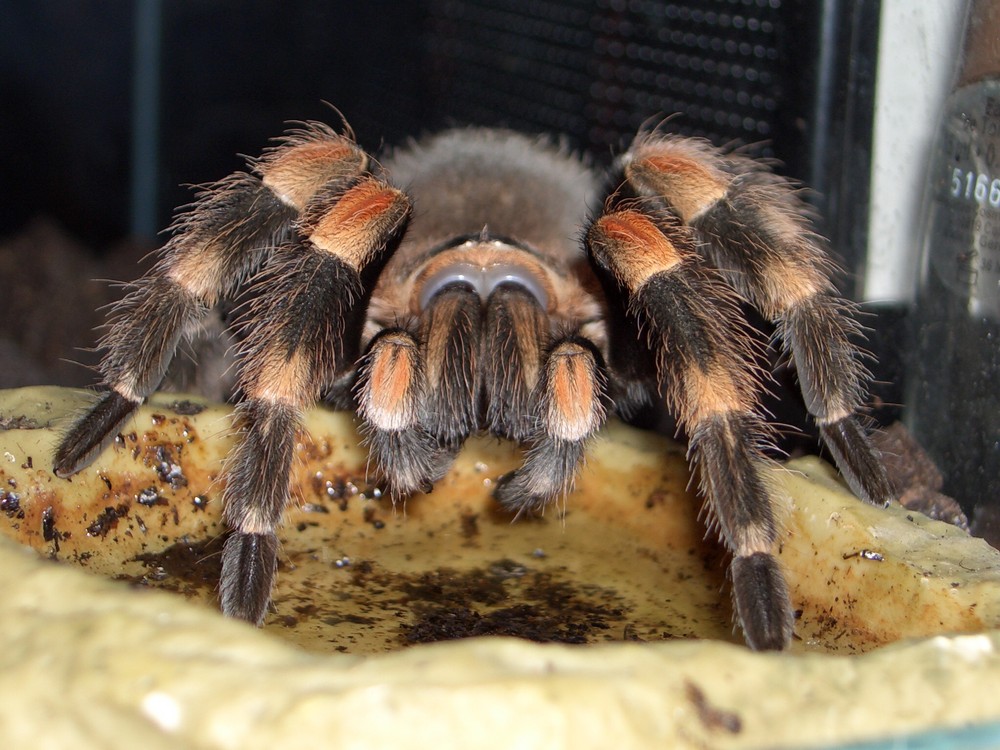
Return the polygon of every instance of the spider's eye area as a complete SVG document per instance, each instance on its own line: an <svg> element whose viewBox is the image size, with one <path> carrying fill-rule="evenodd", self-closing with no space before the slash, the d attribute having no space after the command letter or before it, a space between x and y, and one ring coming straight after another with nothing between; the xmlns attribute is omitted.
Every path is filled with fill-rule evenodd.
<svg viewBox="0 0 1000 750"><path fill-rule="evenodd" d="M535 298L543 310L548 308L548 295L543 285L533 272L521 264L499 262L480 264L467 261L457 261L437 269L423 280L419 295L420 310L425 309L436 294L447 286L458 283L465 284L475 290L482 300L486 300L498 285L508 283L519 285Z"/></svg>

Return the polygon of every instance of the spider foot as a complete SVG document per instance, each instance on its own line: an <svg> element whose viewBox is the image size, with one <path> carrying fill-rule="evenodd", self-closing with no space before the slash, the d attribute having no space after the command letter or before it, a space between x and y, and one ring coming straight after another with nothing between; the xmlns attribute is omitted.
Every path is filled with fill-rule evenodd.
<svg viewBox="0 0 1000 750"><path fill-rule="evenodd" d="M585 449L585 440L575 441L545 438L536 443L528 452L524 465L518 469L503 476L498 481L494 496L504 509L515 513L519 517L526 513L540 513L550 501L569 490Z"/></svg>
<svg viewBox="0 0 1000 750"><path fill-rule="evenodd" d="M837 465L852 491L860 498L874 505L886 507L895 499L895 494L878 452L858 419L852 415L833 423L820 426L821 434Z"/></svg>
<svg viewBox="0 0 1000 750"><path fill-rule="evenodd" d="M730 569L735 609L747 643L754 650L784 650L789 644L793 634L794 617L785 580L773 555L761 551L747 556L737 556L733 558Z"/></svg>
<svg viewBox="0 0 1000 750"><path fill-rule="evenodd" d="M90 410L72 426L60 443L55 454L53 471L59 478L66 478L76 473L92 462L114 439L120 427L133 413L141 402L126 398L113 389L104 394Z"/></svg>
<svg viewBox="0 0 1000 750"><path fill-rule="evenodd" d="M437 440L419 428L394 431L368 429L368 438L370 454L379 468L380 476L388 485L388 490L393 498L405 497L415 492L430 493L433 485L447 473L457 452L441 447Z"/></svg>
<svg viewBox="0 0 1000 750"><path fill-rule="evenodd" d="M226 541L222 555L222 576L220 582L220 597L222 610L225 615L260 626L265 618L277 567L278 540L274 533L264 534L233 532Z"/></svg>

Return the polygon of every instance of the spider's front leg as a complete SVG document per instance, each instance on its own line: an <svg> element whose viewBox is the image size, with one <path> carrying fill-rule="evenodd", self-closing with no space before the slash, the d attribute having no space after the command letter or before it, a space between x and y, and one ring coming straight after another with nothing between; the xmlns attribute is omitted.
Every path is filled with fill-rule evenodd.
<svg viewBox="0 0 1000 750"><path fill-rule="evenodd" d="M690 451L710 515L732 553L731 574L736 612L749 645L755 649L781 649L790 644L793 616L786 584L773 552L779 530L772 499L763 471L767 461L761 449L767 438L766 427L757 414L759 373L752 342L733 294L718 275L704 265L694 251L690 230L664 211L656 211L638 201L612 202L587 231L588 250L613 299L626 298L632 321L647 333L649 347L656 358L657 383L671 410L690 437ZM622 356L612 351L612 362L616 367Z"/></svg>
<svg viewBox="0 0 1000 750"><path fill-rule="evenodd" d="M323 390L354 367L367 300L377 272L400 239L410 213L407 196L367 172L367 156L351 139L315 122L290 132L250 166L255 174L237 173L206 189L175 225L176 232L152 271L137 282L115 310L101 366L108 392L67 431L56 451L54 472L64 478L87 466L114 437L119 427L161 382L181 338L190 333L216 304L232 298L248 276L257 271L241 322L246 336L238 354L240 392L244 399L237 409L238 444L227 465L223 516L233 532L225 545L220 592L224 613L259 624L266 612L276 565L277 544L275 532L287 500L292 451L302 409L318 399Z"/></svg>
<svg viewBox="0 0 1000 750"><path fill-rule="evenodd" d="M193 334L213 307L233 297L242 282L265 261L276 238L285 235L307 202L325 186L337 186L361 174L367 166L367 156L350 138L318 123L307 123L300 129L291 131L259 159L250 161L251 173L239 172L201 189L195 202L175 220L172 239L161 249L161 258L147 275L130 285L131 291L114 307L109 329L99 345L105 352L99 367L108 390L65 434L55 452L54 473L65 478L88 466L114 438L122 424L161 383L182 338Z"/></svg>
<svg viewBox="0 0 1000 750"><path fill-rule="evenodd" d="M728 282L776 326L776 335L795 367L805 403L839 469L857 496L871 503L884 506L896 498L880 458L857 417L865 399L867 373L861 362L861 352L851 340L860 332L849 303L838 296L831 281L832 265L819 239L808 227L809 210L790 184L749 158L723 154L701 141L646 134L636 139L622 164L629 185L644 198L665 203L674 214L695 230L699 248L710 262L725 273Z"/></svg>
<svg viewBox="0 0 1000 750"><path fill-rule="evenodd" d="M291 463L302 410L319 399L323 391L356 365L360 333L374 278L399 241L409 216L409 201L404 194L368 174L339 187L321 192L310 201L297 226L299 238L278 248L262 274L255 279L244 321L246 337L239 355L241 401L235 416L240 440L227 465L223 518L232 531L223 551L220 597L224 613L259 625L265 616L277 563L277 529L288 501Z"/></svg>

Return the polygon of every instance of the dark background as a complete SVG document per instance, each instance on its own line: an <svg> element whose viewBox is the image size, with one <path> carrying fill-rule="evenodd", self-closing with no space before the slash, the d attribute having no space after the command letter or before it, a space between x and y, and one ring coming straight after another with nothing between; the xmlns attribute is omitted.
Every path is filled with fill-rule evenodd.
<svg viewBox="0 0 1000 750"><path fill-rule="evenodd" d="M136 29L142 12L154 17L159 45L152 77L160 89L154 111L158 135L155 212L159 229L189 194L179 185L216 179L241 165L236 153L255 153L291 119L337 119L324 100L339 108L368 149L449 124L475 123L562 133L603 160L641 126L672 114L667 129L708 136L718 143L749 143L782 162L780 169L815 189L839 251L851 264L852 247L841 223L846 195L854 205L867 182L878 3L804 0L707 0L671 3L640 0L431 0L350 2L211 0L152 3L141 0L0 0L0 129L5 147L0 232L10 235L39 213L52 217L74 235L96 246L128 235L135 117L133 87L149 44Z"/></svg>

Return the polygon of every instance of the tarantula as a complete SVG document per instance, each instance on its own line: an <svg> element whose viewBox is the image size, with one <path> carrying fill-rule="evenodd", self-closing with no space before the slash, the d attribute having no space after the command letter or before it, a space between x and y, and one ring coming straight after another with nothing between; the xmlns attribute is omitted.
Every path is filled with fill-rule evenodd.
<svg viewBox="0 0 1000 750"><path fill-rule="evenodd" d="M642 132L603 178L578 157L546 140L492 129L454 129L390 153L383 167L357 146L352 132L309 121L295 126L241 171L206 187L176 222L158 263L114 309L101 367L107 390L65 434L55 454L54 472L65 478L91 463L163 378L181 340L196 333L212 309L242 299L237 312L238 442L225 468L224 519L231 530L223 552L220 598L224 613L260 625L270 601L278 550L276 531L289 498L289 473L302 410L320 400L357 409L376 465L397 497L431 489L470 435L483 430L525 446L523 465L498 483L496 499L512 512L537 509L569 490L589 440L612 409L628 419L657 401L665 404L689 439L689 453L711 521L732 554L730 569L736 616L753 649L784 649L792 638L793 618L787 587L773 552L779 530L764 468L769 435L759 400L765 377L757 341L740 306L749 302L775 325L776 337L796 368L805 402L834 458L856 495L882 505L893 496L879 459L856 415L866 391L850 305L834 294L831 266L796 190L761 164L699 140Z"/></svg>

